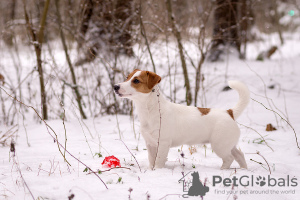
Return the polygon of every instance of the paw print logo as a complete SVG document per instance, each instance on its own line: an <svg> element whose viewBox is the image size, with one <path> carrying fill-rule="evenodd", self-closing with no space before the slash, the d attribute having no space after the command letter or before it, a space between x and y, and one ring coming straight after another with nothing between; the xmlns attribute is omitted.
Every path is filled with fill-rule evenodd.
<svg viewBox="0 0 300 200"><path fill-rule="evenodd" d="M265 177L262 177L260 176L256 178L257 180L256 184L262 187L263 186L266 184L265 179Z"/></svg>

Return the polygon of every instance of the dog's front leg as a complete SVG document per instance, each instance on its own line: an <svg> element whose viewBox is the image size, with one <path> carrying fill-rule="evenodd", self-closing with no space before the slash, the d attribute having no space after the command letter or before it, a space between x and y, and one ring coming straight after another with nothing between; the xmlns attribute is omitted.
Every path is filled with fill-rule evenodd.
<svg viewBox="0 0 300 200"><path fill-rule="evenodd" d="M148 152L149 166L152 170L155 166L155 168L162 168L164 167L167 160L168 152L169 152L170 144L169 142L160 142L160 144L158 145L147 145ZM158 149L158 153L157 151Z"/></svg>
<svg viewBox="0 0 300 200"><path fill-rule="evenodd" d="M152 169L154 168L155 161L155 157L157 153L156 154L157 150L157 147L147 144L148 157L149 163L149 168Z"/></svg>

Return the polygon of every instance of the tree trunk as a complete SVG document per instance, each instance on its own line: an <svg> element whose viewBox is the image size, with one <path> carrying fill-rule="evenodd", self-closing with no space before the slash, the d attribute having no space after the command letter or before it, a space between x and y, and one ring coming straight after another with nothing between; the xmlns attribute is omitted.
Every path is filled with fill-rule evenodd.
<svg viewBox="0 0 300 200"><path fill-rule="evenodd" d="M273 5L275 13L274 19L276 24L276 27L280 40L282 46L284 44L284 40L282 34L282 30L280 29L282 29L279 20L280 22L280 17L278 11L278 5L277 0L274 0L273 3Z"/></svg>
<svg viewBox="0 0 300 200"><path fill-rule="evenodd" d="M198 64L198 66L196 72L196 76L195 91L194 105L197 106L197 100L198 94L200 87L200 83L202 78L201 69L206 57L205 52L204 54L202 50L201 53L201 58Z"/></svg>
<svg viewBox="0 0 300 200"><path fill-rule="evenodd" d="M156 68L153 58L150 48L150 47L147 37L143 21L142 12L142 0L140 0L139 12L140 20L139 18L140 22L140 25L141 35L144 37L148 52L149 53L153 68L153 70L156 74Z"/></svg>
<svg viewBox="0 0 300 200"><path fill-rule="evenodd" d="M67 47L64 34L61 26L62 22L60 13L59 8L59 0L55 0L55 2L57 13L59 27L61 38L61 39L63 46L67 62L71 73L73 85L75 85L71 88L74 90L76 96L76 100L78 104L78 106L81 116L83 119L87 119L87 118L83 110L81 101L82 99L82 97L79 91L78 87L74 70L69 56Z"/></svg>
<svg viewBox="0 0 300 200"><path fill-rule="evenodd" d="M85 35L87 31L89 26L89 22L92 16L93 12L93 0L81 0L81 2L80 4L82 12L79 14L81 15L80 18L79 29L78 44L78 48L81 48L83 44L85 41Z"/></svg>
<svg viewBox="0 0 300 200"><path fill-rule="evenodd" d="M209 59L212 61L218 61L222 53L224 53L224 46L232 46L237 49L237 50L240 55L241 41L241 34L242 30L240 28L241 22L246 20L245 15L246 13L241 10L241 6L238 5L245 3L246 0L216 0L216 8L214 14L214 23L213 34L212 45L210 54ZM248 26L243 26L246 28Z"/></svg>
<svg viewBox="0 0 300 200"><path fill-rule="evenodd" d="M136 20L137 16L135 11L134 0L82 0L83 10L80 17L82 18L80 25L79 36L79 47L83 45L87 49L85 53L85 58L77 61L76 65L80 65L91 61L95 59L95 54L96 56L99 49L104 50L110 52L117 55L122 54L129 56L133 56L132 43L132 27Z"/></svg>
<svg viewBox="0 0 300 200"><path fill-rule="evenodd" d="M181 60L184 77L186 90L186 99L187 105L190 105L192 102L192 97L191 92L190 85L187 68L183 51L183 48L181 35L179 31L176 26L176 22L173 15L172 9L172 5L171 0L166 0L166 4L168 13L168 17L170 21L173 33L177 40L180 57Z"/></svg>
<svg viewBox="0 0 300 200"><path fill-rule="evenodd" d="M43 70L41 57L43 40L44 38L44 30L48 11L50 0L46 0L42 15L40 21L40 29L37 36L34 30L31 23L30 23L28 14L26 10L25 0L24 3L24 12L28 30L30 32L34 46L36 55L37 63L38 70L40 83L41 97L42 112L43 118L44 120L48 120L47 103L46 98L46 94L44 82Z"/></svg>
<svg viewBox="0 0 300 200"><path fill-rule="evenodd" d="M7 22L14 20L15 16L16 0L9 0L11 1L7 1L6 11L5 9L4 14L5 12L4 16L3 21L4 19L4 24L7 24ZM11 46L13 45L13 38L14 34L12 29L10 28L5 28L7 29L3 30L3 41L4 41L6 45Z"/></svg>

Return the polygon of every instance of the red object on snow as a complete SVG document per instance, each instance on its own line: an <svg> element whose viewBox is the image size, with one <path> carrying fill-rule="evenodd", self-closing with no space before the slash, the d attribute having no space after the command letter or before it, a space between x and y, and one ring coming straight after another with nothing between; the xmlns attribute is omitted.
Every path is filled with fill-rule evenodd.
<svg viewBox="0 0 300 200"><path fill-rule="evenodd" d="M112 168L117 167L121 167L120 162L120 160L114 156L108 156L107 158L106 156L102 163L102 166L105 167Z"/></svg>

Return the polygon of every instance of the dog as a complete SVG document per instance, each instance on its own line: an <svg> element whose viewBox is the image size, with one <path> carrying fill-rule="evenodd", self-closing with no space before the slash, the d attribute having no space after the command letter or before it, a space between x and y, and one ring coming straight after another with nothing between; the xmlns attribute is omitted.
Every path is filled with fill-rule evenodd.
<svg viewBox="0 0 300 200"><path fill-rule="evenodd" d="M213 150L218 157L222 158L223 163L220 169L229 169L233 161L236 160L241 168L247 169L247 164L245 160L244 155L241 151L236 148L240 135L240 131L238 126L235 121L241 114L249 102L250 97L250 93L247 86L239 81L228 81L229 87L235 90L239 93L239 98L238 102L232 109L226 110L214 109L180 105L166 100L160 92L158 85L161 81L161 77L153 72L136 69L130 73L125 82L114 85L114 91L120 98L127 98L133 101L136 108L140 124L140 131L146 143L148 154L149 166L151 169L164 167L167 160L168 153L170 148L183 145L192 145L210 143Z"/></svg>

